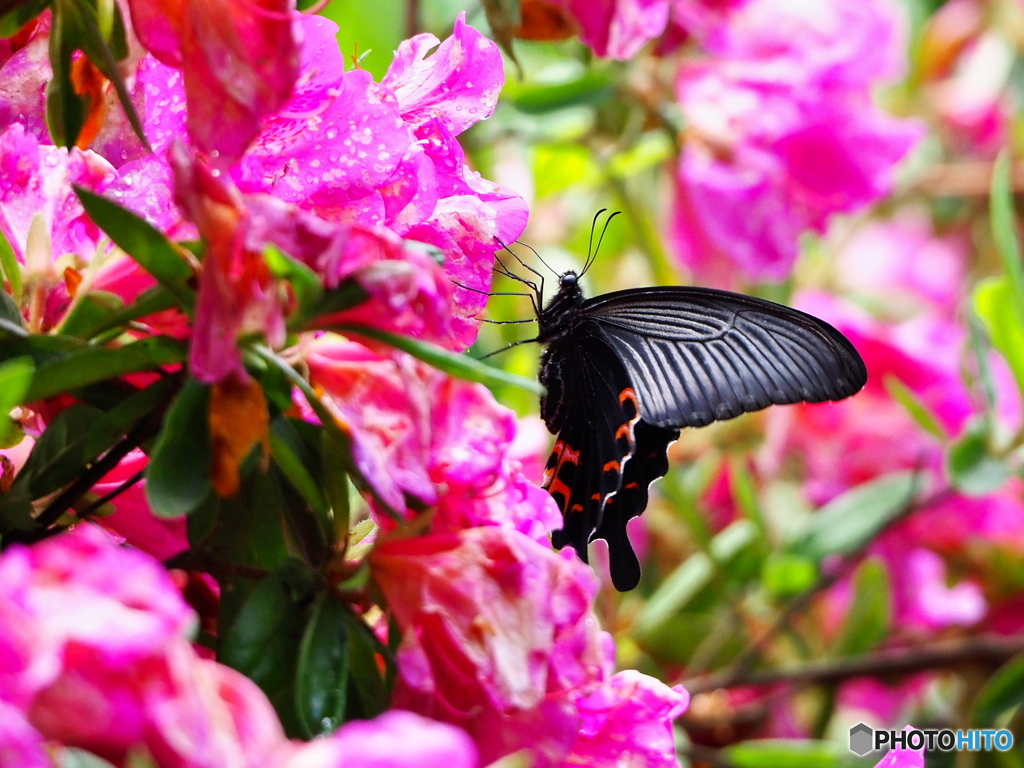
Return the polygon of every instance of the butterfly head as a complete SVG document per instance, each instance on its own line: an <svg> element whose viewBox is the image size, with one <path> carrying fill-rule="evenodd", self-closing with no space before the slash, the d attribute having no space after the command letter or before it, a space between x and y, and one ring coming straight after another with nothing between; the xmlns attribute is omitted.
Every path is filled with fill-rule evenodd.
<svg viewBox="0 0 1024 768"><path fill-rule="evenodd" d="M573 271L569 271L562 274L559 278L559 289L543 309L538 316L539 329L538 340L545 344L569 331L575 324L579 316L579 308L583 305L584 299L579 282L579 275Z"/></svg>
<svg viewBox="0 0 1024 768"><path fill-rule="evenodd" d="M560 276L559 281L559 285L560 291L564 291L576 289L578 288L578 275L573 271L568 271Z"/></svg>

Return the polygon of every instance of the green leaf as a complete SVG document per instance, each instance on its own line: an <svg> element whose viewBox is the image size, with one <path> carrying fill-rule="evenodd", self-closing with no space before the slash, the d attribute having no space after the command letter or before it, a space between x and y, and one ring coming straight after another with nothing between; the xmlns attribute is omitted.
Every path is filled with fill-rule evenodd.
<svg viewBox="0 0 1024 768"><path fill-rule="evenodd" d="M920 484L918 475L910 470L891 474L862 484L844 493L821 508L809 518L808 527L803 536L791 549L793 553L819 562L828 555L853 553L862 548L911 504Z"/></svg>
<svg viewBox="0 0 1024 768"><path fill-rule="evenodd" d="M58 768L114 768L113 764L91 753L81 749L69 747L62 747L59 751L59 759Z"/></svg>
<svg viewBox="0 0 1024 768"><path fill-rule="evenodd" d="M975 496L985 496L999 489L1012 474L1012 470L1004 461L990 452L984 423L976 422L968 427L958 440L949 447L945 459L946 473L954 487L966 495Z"/></svg>
<svg viewBox="0 0 1024 768"><path fill-rule="evenodd" d="M818 569L815 563L809 559L790 554L776 553L769 557L765 563L762 580L765 587L774 598L787 598L792 597L804 591L814 583L818 575Z"/></svg>
<svg viewBox="0 0 1024 768"><path fill-rule="evenodd" d="M946 440L949 436L941 423L926 403L919 398L916 394L893 374L886 374L883 379L883 383L887 391L896 401L900 403L917 424L927 432L940 440Z"/></svg>
<svg viewBox="0 0 1024 768"><path fill-rule="evenodd" d="M1012 287L1005 277L983 279L975 287L973 295L973 307L976 314L981 321L993 345L1007 361L1013 373L1019 389L1024 393L1024 327L1013 306L1014 299Z"/></svg>
<svg viewBox="0 0 1024 768"><path fill-rule="evenodd" d="M522 84L508 83L502 95L519 110L527 114L536 115L570 107L594 105L609 102L615 94L615 84L612 72L608 70L599 71L589 70L580 75L572 77L557 83L543 84L534 82Z"/></svg>
<svg viewBox="0 0 1024 768"><path fill-rule="evenodd" d="M297 328L313 315L309 314L325 292L316 273L303 263L272 246L268 246L264 253L265 262L273 276L290 284L295 293L298 305L290 321L297 323Z"/></svg>
<svg viewBox="0 0 1024 768"><path fill-rule="evenodd" d="M211 478L212 452L208 420L210 389L194 379L190 379L183 387L166 415L162 430L153 449L146 475L146 493L151 507L158 516L171 517L192 513L212 492Z"/></svg>
<svg viewBox="0 0 1024 768"><path fill-rule="evenodd" d="M18 357L0 364L0 448L11 446L14 439L20 432L16 425L8 416L12 409L24 401L24 396L30 386L35 369L34 361L29 357Z"/></svg>
<svg viewBox="0 0 1024 768"><path fill-rule="evenodd" d="M314 605L312 616L303 635L299 653L296 680L296 703L300 723L309 738L332 733L344 720L350 661L348 608L330 593L323 593Z"/></svg>
<svg viewBox="0 0 1024 768"><path fill-rule="evenodd" d="M86 339L91 337L90 330L105 323L110 317L122 311L124 307L122 299L117 295L103 291L91 291L76 301L71 311L59 328L60 334Z"/></svg>
<svg viewBox="0 0 1024 768"><path fill-rule="evenodd" d="M263 578L253 589L225 633L218 647L218 661L244 674L255 682L270 698L275 698L291 684L304 624L304 612L302 606L295 600L291 589L281 574L273 573Z"/></svg>
<svg viewBox="0 0 1024 768"><path fill-rule="evenodd" d="M131 428L154 409L174 390L174 380L165 377L147 387L127 396L118 404L104 413L90 429L84 448L84 456L89 457L97 456L111 446L127 433Z"/></svg>
<svg viewBox="0 0 1024 768"><path fill-rule="evenodd" d="M305 310L298 313L289 319L289 328L293 330L317 330L325 327L321 319L328 319L335 314L355 307L368 300L368 295L355 279L348 279L336 288L331 290L323 291Z"/></svg>
<svg viewBox="0 0 1024 768"><path fill-rule="evenodd" d="M332 328L344 333L355 334L379 341L409 354L418 359L455 377L494 387L504 385L513 386L538 395L543 394L543 387L537 382L484 364L465 355L456 354L439 346L411 338L368 327L343 324Z"/></svg>
<svg viewBox="0 0 1024 768"><path fill-rule="evenodd" d="M16 307L20 305L22 297L22 285L21 266L6 236L0 233L0 284L5 279L10 283L12 296ZM0 290L4 286L0 285Z"/></svg>
<svg viewBox="0 0 1024 768"><path fill-rule="evenodd" d="M655 632L658 627L689 604L712 580L716 573L716 563L725 563L736 558L746 549L758 541L757 527L748 520L740 520L733 523L714 537L709 548L711 556L704 552L699 552L690 556L662 582L643 608L635 621L636 633L641 636Z"/></svg>
<svg viewBox="0 0 1024 768"><path fill-rule="evenodd" d="M76 186L75 191L89 216L111 239L119 247L148 272L175 297L182 308L189 309L194 305L195 295L189 284L193 277L193 270L172 242L145 220L108 199Z"/></svg>
<svg viewBox="0 0 1024 768"><path fill-rule="evenodd" d="M840 768L845 765L857 764L855 760L848 750L834 743L804 740L765 739L742 742L724 749L723 756L733 768L818 768Z"/></svg>
<svg viewBox="0 0 1024 768"><path fill-rule="evenodd" d="M1012 709L1019 707L1024 701L1024 654L1019 654L1007 662L992 675L975 698L971 718L972 727L986 728L995 726L1002 715Z"/></svg>
<svg viewBox="0 0 1024 768"><path fill-rule="evenodd" d="M84 99L76 94L71 79L71 67L73 54L83 33L74 0L56 0L52 7L52 18L49 42L49 57L53 75L46 88L46 120L51 137L56 145L72 149L76 143L85 121L86 105Z"/></svg>
<svg viewBox="0 0 1024 768"><path fill-rule="evenodd" d="M364 621L350 611L344 615L349 623L348 633L350 653L350 687L355 699L352 705L358 705L360 717L370 720L388 709L390 700L390 693L378 665L378 656L384 659L393 666L393 658L389 650L382 645L378 637Z"/></svg>
<svg viewBox="0 0 1024 768"><path fill-rule="evenodd" d="M137 372L156 369L166 365L185 362L188 349L185 342L167 337L153 336L131 343L119 348L94 347L90 346L82 348L62 359L40 365L25 401L41 400L91 384Z"/></svg>
<svg viewBox="0 0 1024 768"><path fill-rule="evenodd" d="M145 133L142 122L118 66L118 60L123 60L128 54L127 38L123 21L119 7L115 4L111 4L113 12L109 19L109 24L103 25L99 19L97 6L78 0L77 4L80 23L83 33L80 39L80 45L89 59L113 85L130 124L143 145L148 151L152 152ZM106 30L101 30L101 26L107 26Z"/></svg>
<svg viewBox="0 0 1024 768"><path fill-rule="evenodd" d="M891 590L888 572L883 561L877 558L868 558L858 568L853 580L853 599L845 620L842 632L835 648L838 656L853 656L870 651L889 635L893 611Z"/></svg>
<svg viewBox="0 0 1024 768"><path fill-rule="evenodd" d="M993 237L1003 268L1011 289L1009 308L1016 316L1016 325L1018 329L1024 322L1024 265L1021 260L1021 252L1014 219L1013 199L1010 176L1011 157L1008 151L1002 151L997 159L993 169L990 198L990 214Z"/></svg>
<svg viewBox="0 0 1024 768"><path fill-rule="evenodd" d="M14 9L7 12L0 16L0 39L6 39L14 36L23 26L41 13L49 4L51 0L19 0ZM5 4L10 7L10 3Z"/></svg>
<svg viewBox="0 0 1024 768"><path fill-rule="evenodd" d="M325 514L328 509L328 504L316 480L307 468L314 465L316 459L304 444L289 420L279 415L272 423L269 437L272 457L284 475L310 506L319 514Z"/></svg>
<svg viewBox="0 0 1024 768"><path fill-rule="evenodd" d="M57 414L37 441L26 463L19 474L16 484L27 482L33 498L37 499L55 492L84 473L86 461L92 458L84 455L84 448L89 432L102 416L103 412L93 406L77 403Z"/></svg>
<svg viewBox="0 0 1024 768"><path fill-rule="evenodd" d="M324 481L324 489L332 509L333 531L333 541L344 542L348 539L351 510L351 496L352 488L349 478L349 464L334 447L334 441L325 431L321 438L322 445L321 456Z"/></svg>

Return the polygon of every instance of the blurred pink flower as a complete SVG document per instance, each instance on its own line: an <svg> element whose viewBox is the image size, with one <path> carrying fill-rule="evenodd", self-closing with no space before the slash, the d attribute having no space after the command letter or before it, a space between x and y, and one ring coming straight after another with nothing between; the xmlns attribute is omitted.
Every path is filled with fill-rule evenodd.
<svg viewBox="0 0 1024 768"><path fill-rule="evenodd" d="M25 718L23 713L17 708L0 700L0 765L21 768L55 768L42 736Z"/></svg>
<svg viewBox="0 0 1024 768"><path fill-rule="evenodd" d="M283 758L275 756L268 764L268 768L478 768L477 747L464 732L453 726L428 719L407 711L391 710L372 720L348 722L331 736L291 747Z"/></svg>
<svg viewBox="0 0 1024 768"><path fill-rule="evenodd" d="M299 71L299 39L298 18L292 0L253 0L243 5L224 0L182 0L155 2L151 0L128 0L133 28L144 46L163 64L182 70L188 109L187 125L192 143L207 156L214 166L223 169L233 164L260 130L261 119L283 107L290 97ZM219 20L217 24L208 23L213 16Z"/></svg>
<svg viewBox="0 0 1024 768"><path fill-rule="evenodd" d="M687 139L679 164L673 232L682 260L704 280L735 283L734 268L755 279L784 280L798 252L798 237L805 231L824 232L833 214L859 210L890 192L896 165L922 137L922 126L887 115L872 104L870 86L899 72L903 37L885 0L863 3L858 0L839 0L829 3L781 3L777 0L754 0L733 13L715 38L706 43L714 55L705 61L683 65L677 81L678 100L688 120Z"/></svg>
<svg viewBox="0 0 1024 768"><path fill-rule="evenodd" d="M408 496L434 508L433 530L446 531L484 525L512 527L538 540L562 522L551 497L524 476L518 462L508 454L517 429L514 414L497 403L485 387L452 378L403 354L383 356L358 343L326 335L307 345L305 358L313 385L323 391L325 400L352 437L353 456L360 471L383 501L397 511L406 511ZM375 515L383 526L394 525L387 515Z"/></svg>
<svg viewBox="0 0 1024 768"><path fill-rule="evenodd" d="M580 40L593 49L598 56L624 60L634 57L648 41L660 35L665 28L669 18L670 0L600 0L594 3L583 0L558 0L555 4L563 7L580 27Z"/></svg>
<svg viewBox="0 0 1024 768"><path fill-rule="evenodd" d="M890 750L874 768L925 768L925 751L923 747L917 750L897 747Z"/></svg>
<svg viewBox="0 0 1024 768"><path fill-rule="evenodd" d="M97 526L82 524L75 529L30 547L12 546L0 558L0 649L0 700L16 708L41 737L59 744L84 748L120 764L128 750L142 746L162 765L211 768L255 765L285 740L272 706L256 685L239 673L198 657L188 641L196 620L163 567L149 556L115 544ZM20 743L32 746L32 732L20 729Z"/></svg>
<svg viewBox="0 0 1024 768"><path fill-rule="evenodd" d="M936 235L926 212L918 209L903 209L890 220L870 222L853 233L845 242L836 259L837 272L843 288L854 291L880 310L900 313L894 319L904 319L925 310L937 311L950 318L957 310L967 284L966 272L969 256L967 238L956 233L944 236Z"/></svg>

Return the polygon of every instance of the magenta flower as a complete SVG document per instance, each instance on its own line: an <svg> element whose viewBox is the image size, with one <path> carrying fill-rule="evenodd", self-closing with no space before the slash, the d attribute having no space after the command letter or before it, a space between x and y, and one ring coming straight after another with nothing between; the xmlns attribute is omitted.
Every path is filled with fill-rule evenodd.
<svg viewBox="0 0 1024 768"><path fill-rule="evenodd" d="M590 607L598 583L589 569L571 554L560 554L518 533L504 528L484 527L453 534L380 542L371 556L371 570L403 632L394 705L461 726L473 737L485 763L526 747L534 752L536 767L558 765L572 748L582 721L574 699L610 675L610 637L600 632Z"/></svg>
<svg viewBox="0 0 1024 768"><path fill-rule="evenodd" d="M550 496L526 478L510 451L517 432L515 414L498 404L486 388L450 377L405 355L382 356L359 344L326 335L306 346L306 359L312 383L324 393L324 400L351 434L354 460L379 497L395 510L406 510L408 496L435 508L433 530L446 531L485 525L512 527L540 541L562 520ZM382 526L394 525L386 515L376 515Z"/></svg>
<svg viewBox="0 0 1024 768"><path fill-rule="evenodd" d="M324 18L308 17L303 20L302 74L293 101L266 122L262 133L233 173L244 192L266 192L312 211L328 221L384 226L402 237L432 244L443 251L445 273L454 285L452 347L461 350L474 341L476 330L475 316L484 306L498 240L510 244L520 235L527 221L526 204L518 195L484 179L468 167L455 136L493 112L504 77L498 46L458 18L453 35L428 57L426 53L439 42L432 35L420 35L403 43L384 81L376 85L364 71L344 72L344 63L334 38L336 27Z"/></svg>
<svg viewBox="0 0 1024 768"><path fill-rule="evenodd" d="M0 702L17 709L30 727L46 740L82 748L120 764L130 749L144 747L160 764L196 768L255 765L285 741L272 706L255 684L237 672L199 658L188 641L196 620L163 567L145 554L115 545L98 527L83 523L77 529L30 547L11 546L0 558L0 649ZM3 718L8 727L0 739L15 740L29 756L36 737L16 719Z"/></svg>
<svg viewBox="0 0 1024 768"><path fill-rule="evenodd" d="M0 700L0 764L14 766L21 768L53 768L53 764L41 734L28 722L20 710Z"/></svg>
<svg viewBox="0 0 1024 768"><path fill-rule="evenodd" d="M143 44L159 61L182 71L188 106L188 131L193 144L218 168L227 168L240 156L259 131L262 118L282 107L290 98L299 70L299 31L291 0L262 0L242 5L225 0L194 2L152 2L148 0L129 0L133 29ZM217 18L218 24L210 24L210 18Z"/></svg>
<svg viewBox="0 0 1024 768"><path fill-rule="evenodd" d="M445 723L436 722L407 711L391 710L370 721L355 721L345 724L332 736L292 747L291 753L282 758L277 757L269 763L270 768L478 768L477 749L471 739L461 730Z"/></svg>
<svg viewBox="0 0 1024 768"><path fill-rule="evenodd" d="M583 0L553 0L550 2L568 16L579 29L579 38L599 56L622 60L629 59L636 55L645 44L663 32L669 19L670 0L600 0L594 3Z"/></svg>
<svg viewBox="0 0 1024 768"><path fill-rule="evenodd" d="M565 764L613 768L622 765L641 765L650 768L674 768L678 765L671 721L686 711L690 695L680 686L670 688L654 678L630 670L617 673L603 686L575 701L583 720L578 740Z"/></svg>
<svg viewBox="0 0 1024 768"><path fill-rule="evenodd" d="M876 766L875 768L924 768L925 764L925 757L924 748L916 750L905 748L899 748L897 747L889 751Z"/></svg>
<svg viewBox="0 0 1024 768"><path fill-rule="evenodd" d="M683 66L677 80L678 99L688 119L687 141L678 167L674 233L682 260L705 280L726 282L736 267L751 278L781 280L788 274L797 255L799 236L805 231L824 232L833 214L859 210L889 193L896 165L921 138L921 126L887 116L873 105L869 86L896 73L899 62L892 53L900 36L890 14L881 3L840 2L786 5L774 0L759 0L743 5L708 45L715 55L704 62Z"/></svg>

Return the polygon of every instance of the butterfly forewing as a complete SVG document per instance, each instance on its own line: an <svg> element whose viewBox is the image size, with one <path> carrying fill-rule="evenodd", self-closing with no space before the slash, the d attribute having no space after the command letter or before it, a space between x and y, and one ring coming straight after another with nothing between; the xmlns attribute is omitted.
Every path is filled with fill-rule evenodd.
<svg viewBox="0 0 1024 768"><path fill-rule="evenodd" d="M586 301L580 309L582 317L597 322L625 367L639 395L643 420L664 427L702 426L774 404L839 400L860 390L867 376L862 359L847 339L828 324L797 310L756 298L703 288L665 287L611 293Z"/></svg>

